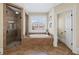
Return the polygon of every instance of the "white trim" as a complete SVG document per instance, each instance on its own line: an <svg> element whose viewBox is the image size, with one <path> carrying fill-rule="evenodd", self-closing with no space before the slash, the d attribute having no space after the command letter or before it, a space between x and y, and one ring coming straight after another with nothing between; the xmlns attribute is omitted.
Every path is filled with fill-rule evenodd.
<svg viewBox="0 0 79 59"><path fill-rule="evenodd" d="M55 15L56 17L54 21L54 31L53 35L54 39L53 44L54 47L58 47L58 42L57 31L57 22L58 24L57 19L56 13Z"/></svg>
<svg viewBox="0 0 79 59"><path fill-rule="evenodd" d="M56 47L58 47L58 45L56 41L54 39L53 44L53 46Z"/></svg>
<svg viewBox="0 0 79 59"><path fill-rule="evenodd" d="M76 7L73 12L74 17L73 20L74 18L73 22L74 26L73 24L74 30L73 34L74 32L73 36L74 40L73 38L73 45L74 43L73 47L73 51L72 52L76 54L79 54L79 48L76 47Z"/></svg>
<svg viewBox="0 0 79 59"><path fill-rule="evenodd" d="M79 48L74 48L76 49L72 51L73 53L78 54L79 54Z"/></svg>
<svg viewBox="0 0 79 59"><path fill-rule="evenodd" d="M73 47L72 51L73 53L77 53L76 48L76 31L75 33L76 29L76 8L74 8L73 11Z"/></svg>
<svg viewBox="0 0 79 59"><path fill-rule="evenodd" d="M4 54L3 53L3 48L0 48L0 55Z"/></svg>

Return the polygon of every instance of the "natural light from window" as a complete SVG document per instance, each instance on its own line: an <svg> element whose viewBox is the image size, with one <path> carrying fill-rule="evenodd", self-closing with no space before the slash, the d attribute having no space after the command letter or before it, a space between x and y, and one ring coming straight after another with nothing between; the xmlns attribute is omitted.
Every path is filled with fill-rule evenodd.
<svg viewBox="0 0 79 59"><path fill-rule="evenodd" d="M33 15L35 16L31 16L32 26L32 32L37 33L45 33L47 28L47 17L45 15L41 16L42 15Z"/></svg>

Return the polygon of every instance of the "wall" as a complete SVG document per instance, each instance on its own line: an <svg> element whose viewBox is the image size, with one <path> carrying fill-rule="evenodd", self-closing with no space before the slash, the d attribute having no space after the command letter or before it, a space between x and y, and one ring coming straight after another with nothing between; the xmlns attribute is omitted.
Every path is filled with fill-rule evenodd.
<svg viewBox="0 0 79 59"><path fill-rule="evenodd" d="M0 54L3 54L3 4L0 3Z"/></svg>
<svg viewBox="0 0 79 59"><path fill-rule="evenodd" d="M55 25L57 25L56 21L57 22L55 19L55 12L53 7L49 12L48 15L48 31L52 36L54 38L53 42L53 46L56 47L57 47L57 30L56 32L57 28L56 30L57 26ZM50 23L52 23L52 26L50 28Z"/></svg>
<svg viewBox="0 0 79 59"><path fill-rule="evenodd" d="M39 31L36 31L32 30L32 24L31 17L34 16L42 16L46 18L47 20L47 13L29 13L29 23L28 28L29 26L28 30L30 34L31 33L37 32ZM45 24L45 29L47 29L47 24ZM46 32L46 30L43 31ZM44 32L42 31L41 31L40 32Z"/></svg>
<svg viewBox="0 0 79 59"><path fill-rule="evenodd" d="M54 8L53 8L49 11L48 16L48 32L53 35L54 33ZM52 23L51 29L50 27L50 23Z"/></svg>
<svg viewBox="0 0 79 59"><path fill-rule="evenodd" d="M76 17L77 21L76 19L76 25L75 23L76 27L76 48L77 46L79 51L79 4L77 4L76 11Z"/></svg>

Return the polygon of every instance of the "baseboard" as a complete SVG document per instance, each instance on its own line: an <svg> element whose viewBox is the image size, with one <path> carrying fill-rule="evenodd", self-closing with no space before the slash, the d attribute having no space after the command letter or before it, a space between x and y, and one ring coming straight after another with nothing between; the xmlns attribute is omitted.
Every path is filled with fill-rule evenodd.
<svg viewBox="0 0 79 59"><path fill-rule="evenodd" d="M73 53L78 54L79 54L79 48L76 48L73 52Z"/></svg>
<svg viewBox="0 0 79 59"><path fill-rule="evenodd" d="M4 54L3 53L3 48L0 48L0 55Z"/></svg>
<svg viewBox="0 0 79 59"><path fill-rule="evenodd" d="M54 39L53 44L53 46L56 47L58 47L58 45L56 41Z"/></svg>

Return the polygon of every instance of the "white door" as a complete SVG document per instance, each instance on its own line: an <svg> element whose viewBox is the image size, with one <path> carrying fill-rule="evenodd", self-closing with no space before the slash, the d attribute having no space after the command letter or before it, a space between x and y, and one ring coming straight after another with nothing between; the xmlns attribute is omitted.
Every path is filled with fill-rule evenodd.
<svg viewBox="0 0 79 59"><path fill-rule="evenodd" d="M73 21L72 23L73 19L72 17L73 17L72 11L68 11L66 12L65 13L65 34L66 44L71 50L72 48L72 46L73 42L72 44L73 38L72 39L73 35L72 37L73 34L73 26L72 28L73 24Z"/></svg>

